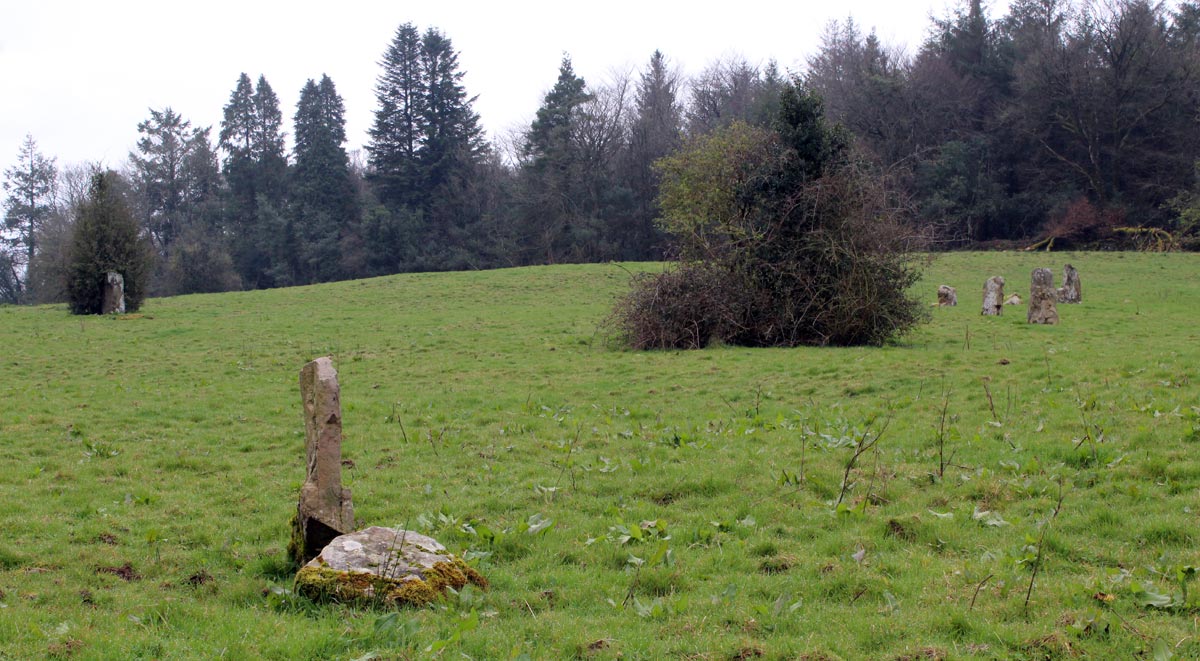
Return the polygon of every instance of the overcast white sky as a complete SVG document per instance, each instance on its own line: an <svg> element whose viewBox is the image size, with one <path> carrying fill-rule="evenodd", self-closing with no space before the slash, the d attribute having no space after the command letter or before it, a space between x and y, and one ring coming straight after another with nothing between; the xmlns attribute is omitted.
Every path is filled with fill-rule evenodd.
<svg viewBox="0 0 1200 661"><path fill-rule="evenodd" d="M463 0L305 2L125 0L0 0L0 167L12 166L24 135L32 134L44 155L57 157L59 165L96 161L121 166L137 139L137 123L148 117L148 108L172 107L196 126L213 126L215 140L223 110L240 72L265 76L279 96L288 127L303 82L328 73L346 102L350 150L363 146L375 106L373 91L380 58L399 25L405 22L442 29L459 51L468 94L479 95L475 107L491 137L528 122L556 77L562 53L570 53L577 72L592 83L618 68L640 68L658 48L686 73L695 73L717 57L738 53L757 64L774 57L784 69L798 70L815 50L825 24L851 16L865 29L875 27L883 42L916 48L928 28L930 14L943 15L952 0L845 0L838 2L608 0L604 2L507 2ZM1005 11L1007 0L991 1L993 16Z"/></svg>

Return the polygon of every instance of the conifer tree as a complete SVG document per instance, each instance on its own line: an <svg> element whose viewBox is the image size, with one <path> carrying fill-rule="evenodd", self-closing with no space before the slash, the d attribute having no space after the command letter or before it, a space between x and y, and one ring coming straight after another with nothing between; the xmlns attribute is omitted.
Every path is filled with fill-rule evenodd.
<svg viewBox="0 0 1200 661"><path fill-rule="evenodd" d="M383 70L378 79L375 92L378 103L367 149L369 156L370 178L382 203L391 208L417 203L420 193L418 154L426 122L424 80L421 63L422 57L422 42L418 29L410 22L399 27L380 64Z"/></svg>
<svg viewBox="0 0 1200 661"><path fill-rule="evenodd" d="M454 176L455 172L476 162L486 151L487 147L479 123L479 117L472 107L475 97L468 97L462 82L465 73L460 70L457 52L453 49L450 39L432 27L425 34L422 40L422 71L425 87L423 134L421 156L424 183L429 188L443 186Z"/></svg>
<svg viewBox="0 0 1200 661"><path fill-rule="evenodd" d="M480 221L478 179L488 148L472 102L465 89L458 55L448 37L432 27L422 36L412 22L401 25L384 56L376 90L379 106L370 132L368 180L383 208L370 212L368 227L378 259L372 260L384 270L395 270L395 255L420 255L406 261L400 268L439 269L464 266L454 254L461 254L472 233L469 228Z"/></svg>
<svg viewBox="0 0 1200 661"><path fill-rule="evenodd" d="M275 234L266 219L277 215L285 200L287 168L281 113L276 95L264 76L260 75L256 86L252 86L248 75L242 72L225 108L218 144L224 153L223 167L229 198L226 207L226 224L231 238L235 264L246 286L253 288L273 286L268 245Z"/></svg>
<svg viewBox="0 0 1200 661"><path fill-rule="evenodd" d="M462 241L465 228L478 220L470 205L471 184L478 176L476 169L488 150L479 121L479 116L473 109L474 96L469 98L462 82L464 75L450 39L436 29L429 28L422 39L421 63L425 91L423 133L418 159L421 184L425 194L422 206L428 224L425 244L433 246L454 247ZM433 256L430 266L441 269L447 266L443 257Z"/></svg>
<svg viewBox="0 0 1200 661"><path fill-rule="evenodd" d="M293 174L291 214L300 242L301 251L300 272L291 275L295 282L329 281L342 276L339 258L340 241L346 228L357 219L357 204L349 167L349 160L343 145L346 139L343 101L330 78L324 75L319 84L310 79L302 89L295 116L295 166Z"/></svg>
<svg viewBox="0 0 1200 661"><path fill-rule="evenodd" d="M37 240L43 225L54 212L54 198L57 175L55 159L46 157L39 153L35 140L27 134L20 147L17 164L5 170L3 188L7 195L4 201L4 233L0 235L0 255L3 259L0 265L0 301L15 303L28 299L32 293L28 291L28 267L35 262L38 249Z"/></svg>
<svg viewBox="0 0 1200 661"><path fill-rule="evenodd" d="M132 312L139 308L145 296L154 257L152 248L142 234L124 196L125 183L116 172L107 171L94 174L86 203L82 204L72 236L67 277L67 290L70 308L73 314L97 314L101 312L106 274L111 271L123 275L126 310Z"/></svg>
<svg viewBox="0 0 1200 661"><path fill-rule="evenodd" d="M143 224L161 257L166 257L173 242L190 225L201 222L206 212L211 212L219 186L216 159L211 147L208 128L192 128L190 123L169 107L162 110L150 110L150 118L138 124L138 131L142 135L130 157Z"/></svg>
<svg viewBox="0 0 1200 661"><path fill-rule="evenodd" d="M576 75L568 55L561 60L557 82L546 95L526 135L522 148L523 165L522 220L523 242L532 248L531 261L551 263L572 259L573 234L579 230L580 215L575 205L587 195L580 176L583 160L574 133L580 121L583 106L592 99L584 79Z"/></svg>
<svg viewBox="0 0 1200 661"><path fill-rule="evenodd" d="M662 255L654 249L662 237L653 225L658 213L656 199L658 188L658 175L653 169L653 163L677 150L682 143L682 110L677 97L679 86L679 76L671 71L666 58L661 51L655 51L637 83L634 114L624 167L625 181L633 196L633 208L618 239L622 247L621 252L622 259L642 259Z"/></svg>

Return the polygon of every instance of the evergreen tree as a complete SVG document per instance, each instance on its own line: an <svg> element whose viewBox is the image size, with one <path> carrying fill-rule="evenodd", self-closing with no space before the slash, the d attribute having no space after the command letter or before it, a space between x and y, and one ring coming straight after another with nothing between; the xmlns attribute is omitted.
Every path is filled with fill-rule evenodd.
<svg viewBox="0 0 1200 661"><path fill-rule="evenodd" d="M264 76L260 75L256 86L252 86L248 75L242 72L225 108L218 144L224 153L223 169L229 197L226 206L226 220L236 266L246 286L259 288L273 285L268 245L274 236L266 218L275 216L285 202L287 169L281 113L277 97Z"/></svg>
<svg viewBox="0 0 1200 661"><path fill-rule="evenodd" d="M71 311L75 314L97 314L101 312L107 272L114 271L123 275L126 310L132 312L139 308L145 296L153 261L153 249L144 238L123 194L125 184L116 172L106 171L94 175L87 200L82 206L72 236L68 270L67 290Z"/></svg>
<svg viewBox="0 0 1200 661"><path fill-rule="evenodd" d="M574 73L573 65L569 56L563 56L556 83L546 95L526 135L523 150L524 155L534 168L547 168L553 163L552 157L571 150L572 140L572 127L576 123L581 106L593 97L588 91L585 80Z"/></svg>
<svg viewBox="0 0 1200 661"><path fill-rule="evenodd" d="M680 82L678 76L670 70L665 56L659 51L655 51L637 83L634 114L623 171L626 183L633 197L633 206L616 238L621 246L620 259L641 259L661 257L662 253L657 247L663 237L653 223L658 214L657 198L658 176L652 167L656 161L676 151L682 143L682 110L677 97Z"/></svg>
<svg viewBox="0 0 1200 661"><path fill-rule="evenodd" d="M3 188L7 194L4 203L4 232L0 234L0 255L4 256L0 268L0 301L14 303L30 299L34 292L29 291L28 267L35 262L38 251L38 239L44 225L55 211L54 197L57 174L55 160L39 154L35 140L27 134L18 153L18 163L4 171Z"/></svg>
<svg viewBox="0 0 1200 661"><path fill-rule="evenodd" d="M219 176L215 155L210 144L208 128L192 128L190 123L168 107L160 111L151 109L151 117L137 126L141 137L130 157L143 225L149 234L160 256L165 259L173 242L188 227L205 223L205 218L214 212L219 185Z"/></svg>
<svg viewBox="0 0 1200 661"><path fill-rule="evenodd" d="M378 79L375 92L378 103L367 149L369 156L369 177L381 202L390 208L419 203L421 191L421 178L419 174L418 153L425 130L426 114L425 80L422 68L422 40L416 27L410 22L399 27L380 64L383 70Z"/></svg>
<svg viewBox="0 0 1200 661"><path fill-rule="evenodd" d="M476 97L468 97L462 82L465 73L459 69L458 54L453 48L450 39L431 27L422 38L421 62L426 97L423 106L424 116L420 158L424 183L427 188L438 188L451 182L458 172L475 164L487 153L487 147L479 121L479 117L472 107Z"/></svg>
<svg viewBox="0 0 1200 661"><path fill-rule="evenodd" d="M371 232L385 242L373 244L378 258L372 260L376 265L395 264L397 255L411 255L398 268L446 269L466 266L462 256L475 231L471 229L480 222L481 168L489 149L462 80L464 76L450 38L432 27L422 36L412 23L400 26L381 63L383 69L375 89L379 104L370 134L368 179L383 210L369 212Z"/></svg>
<svg viewBox="0 0 1200 661"><path fill-rule="evenodd" d="M522 227L522 242L533 250L528 261L550 263L578 259L573 248L576 243L574 235L581 231L580 223L585 217L580 211L580 206L587 198L586 183L580 175L584 164L576 134L584 105L592 99L583 78L576 75L569 56L563 56L556 83L546 95L525 137L521 153L523 158Z"/></svg>
<svg viewBox="0 0 1200 661"><path fill-rule="evenodd" d="M474 97L468 97L462 82L464 74L459 65L458 54L453 48L450 39L433 28L427 30L422 40L421 63L425 90L423 132L418 159L422 189L425 194L422 206L428 225L424 244L429 247L446 248L461 248L470 227L478 222L479 216L471 199L474 193L473 183L478 177L477 169L489 150L477 115L473 109ZM463 266L441 255L430 255L428 266L439 269Z"/></svg>
<svg viewBox="0 0 1200 661"><path fill-rule="evenodd" d="M252 153L260 170L258 194L265 195L270 202L278 206L287 197L287 164L285 144L286 134L283 130L283 116L277 96L264 76L260 75L256 83L253 99L254 111L254 140Z"/></svg>
<svg viewBox="0 0 1200 661"><path fill-rule="evenodd" d="M255 143L254 132L254 95L253 86L248 75L244 72L240 74L236 86L223 110L223 119L219 136L219 145L227 153L224 165L227 172L241 167L241 162L252 163Z"/></svg>
<svg viewBox="0 0 1200 661"><path fill-rule="evenodd" d="M349 167L349 160L343 145L346 139L343 102L330 78L324 75L319 84L309 79L301 92L294 119L295 141L295 160L291 200L293 231L299 238L301 255L300 272L291 274L292 282L330 281L343 275L340 264L340 242L350 224L355 222L357 215L357 201Z"/></svg>

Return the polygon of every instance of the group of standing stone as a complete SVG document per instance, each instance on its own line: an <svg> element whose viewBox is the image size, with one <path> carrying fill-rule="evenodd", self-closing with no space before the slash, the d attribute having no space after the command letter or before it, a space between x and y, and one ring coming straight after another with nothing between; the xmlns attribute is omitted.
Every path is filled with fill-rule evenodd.
<svg viewBox="0 0 1200 661"><path fill-rule="evenodd" d="M1039 324L1057 324L1059 319L1056 307L1057 303L1081 303L1081 288L1078 272L1072 265L1066 264L1063 271L1063 286L1055 289L1053 285L1053 274L1049 269L1043 268L1034 269L1031 275L1030 299L1028 303L1027 322ZM1014 294L1005 300L1003 289L1005 282L1002 276L992 276L984 283L981 315L1002 315L1003 305L1020 304L1020 297ZM957 306L956 288L942 284L938 289L938 307Z"/></svg>

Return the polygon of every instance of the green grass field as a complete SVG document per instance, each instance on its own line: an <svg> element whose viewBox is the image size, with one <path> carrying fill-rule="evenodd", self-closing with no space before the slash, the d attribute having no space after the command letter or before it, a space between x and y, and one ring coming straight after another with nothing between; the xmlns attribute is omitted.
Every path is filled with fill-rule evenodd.
<svg viewBox="0 0 1200 661"><path fill-rule="evenodd" d="M1199 658L1200 650L1200 513L1200 255L975 253L942 255L929 268L919 291L931 303L938 283L958 286L960 307L931 310L931 322L887 348L738 349L641 353L613 350L597 329L630 276L612 264L401 276L302 288L154 300L125 318L72 317L62 307L0 308L3 376L0 387L0 658L455 659L916 659ZM488 576L492 588L453 595L432 608L391 613L308 602L294 595L284 551L305 465L298 373L304 362L328 353L339 368L346 438L342 449L359 524L406 527L433 535ZM1064 261L1081 270L1084 303L1060 308L1061 326L1027 326L1023 306L991 319L978 315L985 277L1003 274L1009 291L1027 296L1030 269L1046 265L1060 278ZM845 471L857 444L878 442Z"/></svg>

